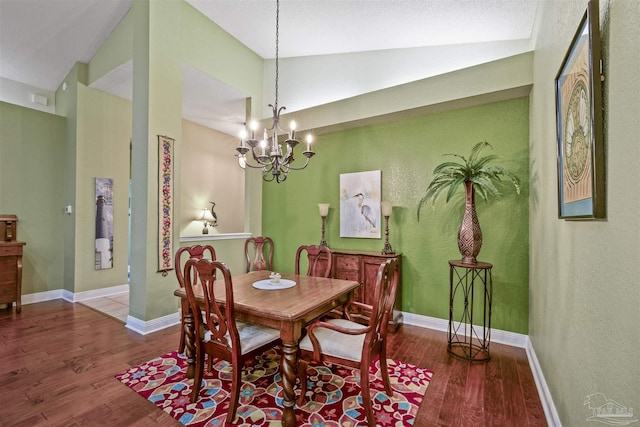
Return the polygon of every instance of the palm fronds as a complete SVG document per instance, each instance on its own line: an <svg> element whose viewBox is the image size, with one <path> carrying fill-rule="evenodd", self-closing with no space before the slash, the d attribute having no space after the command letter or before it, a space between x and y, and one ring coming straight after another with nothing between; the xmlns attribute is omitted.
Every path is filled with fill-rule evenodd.
<svg viewBox="0 0 640 427"><path fill-rule="evenodd" d="M499 157L495 155L479 156L485 147L493 148L487 141L481 141L473 146L468 159L459 154L449 153L444 155L455 157L459 161L446 161L436 166L433 172L434 176L427 188L425 194L420 200L417 211L417 218L420 219L420 212L423 206L430 200L433 205L438 198L446 189L446 202L449 202L460 186L466 181L472 181L477 194L485 200L491 197L497 197L501 195L496 184L502 181L503 176L508 178L514 186L518 195L520 191L520 182L519 178L499 165L489 164Z"/></svg>

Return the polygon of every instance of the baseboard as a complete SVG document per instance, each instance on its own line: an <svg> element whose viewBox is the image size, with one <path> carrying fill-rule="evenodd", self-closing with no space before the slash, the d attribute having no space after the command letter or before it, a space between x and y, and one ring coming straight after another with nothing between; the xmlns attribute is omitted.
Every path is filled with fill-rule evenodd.
<svg viewBox="0 0 640 427"><path fill-rule="evenodd" d="M64 290L59 289L55 290L42 292L31 294L22 295L21 302L24 305L38 303L58 299L66 299L64 294Z"/></svg>
<svg viewBox="0 0 640 427"><path fill-rule="evenodd" d="M527 345L525 348L531 369L548 425L550 427L562 427L562 426L549 389L540 366L530 338L527 335Z"/></svg>
<svg viewBox="0 0 640 427"><path fill-rule="evenodd" d="M120 294L129 291L129 284L124 284L100 289L75 293L64 289L55 290L22 295L22 304L30 304L48 301L58 299L62 299L71 302L77 302L92 299L92 298L105 297Z"/></svg>
<svg viewBox="0 0 640 427"><path fill-rule="evenodd" d="M448 320L421 315L403 312L403 323L426 328L441 331L447 332L448 328ZM491 328L491 342L495 342L520 348L527 348L528 336L523 334L500 330Z"/></svg>
<svg viewBox="0 0 640 427"><path fill-rule="evenodd" d="M144 335L158 331L181 323L181 319L180 314L177 312L165 316L147 321L142 320L129 315L127 318L127 322L125 326L129 329L140 334Z"/></svg>
<svg viewBox="0 0 640 427"><path fill-rule="evenodd" d="M88 291L78 292L72 294L72 302L78 302L87 300L95 298L111 296L127 292L129 291L129 287L128 283L123 285L120 285L104 288Z"/></svg>

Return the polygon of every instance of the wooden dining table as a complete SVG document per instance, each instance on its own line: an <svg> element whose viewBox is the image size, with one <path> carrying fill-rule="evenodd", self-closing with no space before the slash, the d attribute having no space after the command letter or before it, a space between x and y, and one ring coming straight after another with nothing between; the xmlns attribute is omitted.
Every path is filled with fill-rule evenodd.
<svg viewBox="0 0 640 427"><path fill-rule="evenodd" d="M281 274L282 279L295 281L295 286L285 289L257 289L252 285L256 282L268 279L271 271L262 270L239 275L232 277L234 297L234 308L236 319L279 329L283 356L281 362L283 397L283 410L282 425L286 427L295 426L295 416L294 412L295 398L294 386L296 381L298 345L304 327L314 320L352 299L354 290L361 285L357 281L289 274ZM194 340L195 336L193 316L190 309L185 316L185 353L188 363L187 378L193 378L195 370L195 361ZM221 306L226 305L226 294L223 281L216 281L215 286L216 302ZM173 294L186 300L187 296L184 288L177 288ZM202 288L198 285L193 288L197 299L203 297Z"/></svg>

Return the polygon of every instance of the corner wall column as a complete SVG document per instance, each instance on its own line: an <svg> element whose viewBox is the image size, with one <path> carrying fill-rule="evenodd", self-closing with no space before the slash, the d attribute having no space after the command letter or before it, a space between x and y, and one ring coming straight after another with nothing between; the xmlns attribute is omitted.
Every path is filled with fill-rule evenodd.
<svg viewBox="0 0 640 427"><path fill-rule="evenodd" d="M144 321L161 317L177 311L179 301L166 297L172 294L177 285L173 271L164 276L158 271L158 135L164 135L174 139L174 208L179 209L180 148L182 136L182 63L180 53L182 1L172 0L164 1L134 0L132 12L134 21L133 48L133 102L132 161L131 182L132 186L130 306L129 315ZM179 230L175 219L173 228L174 250L179 244ZM174 219L178 215L174 210Z"/></svg>

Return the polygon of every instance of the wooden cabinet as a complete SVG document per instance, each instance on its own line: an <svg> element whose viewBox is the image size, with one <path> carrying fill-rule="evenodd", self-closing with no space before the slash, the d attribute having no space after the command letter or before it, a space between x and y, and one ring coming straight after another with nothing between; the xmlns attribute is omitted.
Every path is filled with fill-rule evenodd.
<svg viewBox="0 0 640 427"><path fill-rule="evenodd" d="M377 274L379 266L388 259L397 259L399 266L399 281L395 304L394 314L389 322L389 331L395 332L402 322L401 303L402 276L401 261L401 254L388 255L384 255L377 252L369 252L332 249L332 274L334 278L359 281L361 285L356 291L354 299L371 305L374 294L374 291L377 280Z"/></svg>
<svg viewBox="0 0 640 427"><path fill-rule="evenodd" d="M9 304L16 303L16 311L21 313L21 304L22 262L22 257L24 242L15 241L17 217L14 215L0 215L0 304Z"/></svg>

